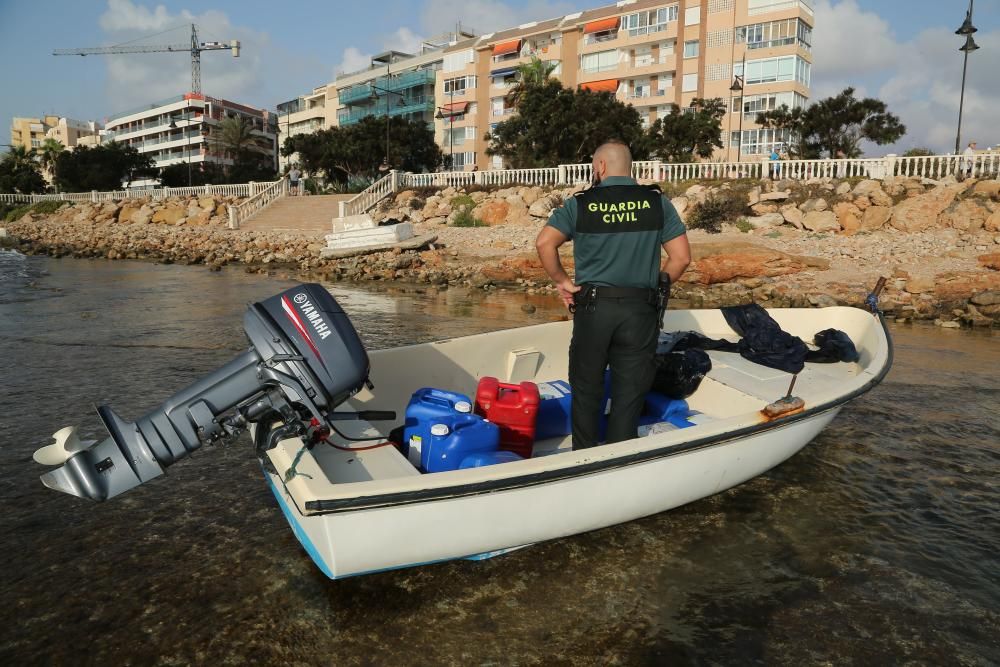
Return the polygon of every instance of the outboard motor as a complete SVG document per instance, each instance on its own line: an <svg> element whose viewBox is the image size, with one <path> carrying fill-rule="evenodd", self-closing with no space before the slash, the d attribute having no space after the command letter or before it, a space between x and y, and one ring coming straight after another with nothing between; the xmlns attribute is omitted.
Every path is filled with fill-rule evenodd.
<svg viewBox="0 0 1000 667"><path fill-rule="evenodd" d="M338 414L334 409L368 384L369 358L346 313L320 284L305 284L249 306L243 325L251 348L218 370L181 391L133 423L125 421L105 405L97 410L110 436L99 444L78 440L73 427L55 433L56 442L36 451L34 457L41 464L61 466L40 476L48 488L96 500L106 500L163 474L163 469L207 443L238 434L251 423L255 424L255 448L259 457L284 438L310 436L310 444L329 433L331 421L341 419L394 419L394 413L371 411Z"/></svg>

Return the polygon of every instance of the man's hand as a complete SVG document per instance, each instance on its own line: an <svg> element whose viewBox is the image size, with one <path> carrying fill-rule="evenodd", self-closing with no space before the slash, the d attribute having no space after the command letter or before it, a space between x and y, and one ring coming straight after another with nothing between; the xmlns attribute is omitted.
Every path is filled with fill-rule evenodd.
<svg viewBox="0 0 1000 667"><path fill-rule="evenodd" d="M563 280L556 283L556 286L560 297L568 309L574 302L574 297L575 293L579 292L582 288L574 283L571 279L567 277Z"/></svg>

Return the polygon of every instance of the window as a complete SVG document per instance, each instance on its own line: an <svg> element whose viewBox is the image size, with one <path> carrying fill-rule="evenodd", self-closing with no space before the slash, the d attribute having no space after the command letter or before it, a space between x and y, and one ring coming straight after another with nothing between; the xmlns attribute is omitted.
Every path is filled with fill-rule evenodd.
<svg viewBox="0 0 1000 667"><path fill-rule="evenodd" d="M676 21L678 17L678 5L673 5L668 7L650 11L639 12L627 15L622 18L622 29L627 30L630 37L648 34L665 30L669 21Z"/></svg>
<svg viewBox="0 0 1000 667"><path fill-rule="evenodd" d="M581 55L580 68L585 72L589 73L613 70L617 68L619 57L619 51L616 49Z"/></svg>
<svg viewBox="0 0 1000 667"><path fill-rule="evenodd" d="M449 79L444 80L444 94L463 94L466 90L475 88L477 79L475 75L466 76Z"/></svg>
<svg viewBox="0 0 1000 667"><path fill-rule="evenodd" d="M443 144L450 146L458 146L463 145L467 140L472 142L475 138L475 127L462 127L458 128L445 129Z"/></svg>
<svg viewBox="0 0 1000 667"><path fill-rule="evenodd" d="M785 20L754 24L737 28L735 35L737 43L746 43L748 49L769 48L797 43L807 50L811 48L812 34L812 28L804 22L796 19Z"/></svg>
<svg viewBox="0 0 1000 667"><path fill-rule="evenodd" d="M474 62L474 56L472 48L455 53L450 53L445 55L443 61L443 71L448 72L452 72L462 70L469 64Z"/></svg>
<svg viewBox="0 0 1000 667"><path fill-rule="evenodd" d="M665 73L660 73L658 77L657 86L657 96L662 96L666 94L666 89L674 86L674 72L667 72Z"/></svg>
<svg viewBox="0 0 1000 667"><path fill-rule="evenodd" d="M746 85L796 80L806 86L810 86L811 67L809 63L797 56L783 56L783 57L763 59L747 62L744 83ZM743 63L739 63L734 66L734 74L743 75Z"/></svg>
<svg viewBox="0 0 1000 667"><path fill-rule="evenodd" d="M791 92L756 95L734 100L732 112L737 113L742 108L745 120L754 121L758 113L771 111L783 106L793 109L806 106L808 100L799 93Z"/></svg>
<svg viewBox="0 0 1000 667"><path fill-rule="evenodd" d="M639 79L632 82L631 89L629 92L628 97L633 98L645 98L651 96L651 88L649 79Z"/></svg>
<svg viewBox="0 0 1000 667"><path fill-rule="evenodd" d="M452 163L452 169L464 169L465 167L474 165L476 161L476 152L462 152L460 153L454 153Z"/></svg>
<svg viewBox="0 0 1000 667"><path fill-rule="evenodd" d="M673 56L675 52L675 40L669 40L660 44L659 61L662 64L666 62L670 56Z"/></svg>
<svg viewBox="0 0 1000 667"><path fill-rule="evenodd" d="M694 40L692 41L686 41L684 44L684 51L683 58L693 58L698 57L699 53L699 40Z"/></svg>
<svg viewBox="0 0 1000 667"><path fill-rule="evenodd" d="M696 72L691 74L685 74L683 77L682 88L682 92L690 92L697 91L698 85L698 76Z"/></svg>
<svg viewBox="0 0 1000 667"><path fill-rule="evenodd" d="M782 152L790 141L791 135L789 129L751 129L743 131L741 149L741 153L746 155L769 154L773 151ZM735 145L739 137L739 132L733 132L730 139L731 145Z"/></svg>
<svg viewBox="0 0 1000 667"><path fill-rule="evenodd" d="M698 25L700 22L700 13L701 9L698 5L697 7L690 7L685 10L685 26L689 26Z"/></svg>

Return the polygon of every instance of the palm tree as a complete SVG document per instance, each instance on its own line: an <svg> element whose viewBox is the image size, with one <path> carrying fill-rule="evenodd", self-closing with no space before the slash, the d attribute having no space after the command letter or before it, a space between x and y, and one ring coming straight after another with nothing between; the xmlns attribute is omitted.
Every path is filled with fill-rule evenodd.
<svg viewBox="0 0 1000 667"><path fill-rule="evenodd" d="M253 149L253 137L252 133L254 128L253 123L242 116L229 116L219 122L217 142L224 154L232 158L235 163L240 162L247 151Z"/></svg>
<svg viewBox="0 0 1000 667"><path fill-rule="evenodd" d="M35 149L28 149L21 145L12 145L9 152L4 158L5 160L9 160L15 165L19 165L34 161L36 153Z"/></svg>
<svg viewBox="0 0 1000 667"><path fill-rule="evenodd" d="M56 163L59 155L65 148L61 142L56 139L50 137L45 139L37 153L44 171L48 179L51 183L55 183L55 173Z"/></svg>
<svg viewBox="0 0 1000 667"><path fill-rule="evenodd" d="M533 56L531 62L516 66L518 81L508 92L505 98L508 104L516 107L522 98L527 89L544 83L558 66L556 63L541 60L537 56Z"/></svg>

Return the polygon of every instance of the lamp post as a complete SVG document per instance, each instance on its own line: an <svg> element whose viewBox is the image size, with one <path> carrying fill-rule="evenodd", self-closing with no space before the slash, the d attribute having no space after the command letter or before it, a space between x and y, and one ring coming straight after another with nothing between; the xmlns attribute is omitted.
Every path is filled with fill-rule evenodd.
<svg viewBox="0 0 1000 667"><path fill-rule="evenodd" d="M454 171L454 153L453 148L454 132L453 134L455 117L454 108L454 87L453 85L449 95L449 105L447 109L441 107L437 107L437 112L435 116L438 119L443 119L445 110L449 115L449 171Z"/></svg>
<svg viewBox="0 0 1000 667"><path fill-rule="evenodd" d="M737 163L741 161L742 135L742 130L744 111L744 101L743 92L744 88L745 66L746 59L744 54L742 75L734 75L734 81L730 88L731 93L738 93L740 101L739 110L739 119Z"/></svg>
<svg viewBox="0 0 1000 667"><path fill-rule="evenodd" d="M970 0L965 20L962 25L954 34L966 37L966 42L959 50L964 53L959 112L957 134L955 148L955 155L959 154L961 141L961 127L964 103L964 92L966 77L968 58L969 54L980 48L974 41L972 36L977 30L972 23L973 6L974 0Z"/></svg>
<svg viewBox="0 0 1000 667"><path fill-rule="evenodd" d="M187 125L185 130L186 140L187 164L188 178L188 187L191 187L192 182L191 171L190 137L190 135L187 131ZM179 127L173 119L168 126L169 129L173 130ZM190 117L186 118L180 116L180 120L190 120Z"/></svg>
<svg viewBox="0 0 1000 667"><path fill-rule="evenodd" d="M390 110L389 95L397 95L400 99L398 105L405 106L405 97L402 93L377 86L373 84L368 84L372 90L371 99L377 102L377 96L374 91L384 92L386 96L386 151L384 161L379 167L379 171L384 173L390 171L389 154L389 141L390 137L389 132Z"/></svg>

